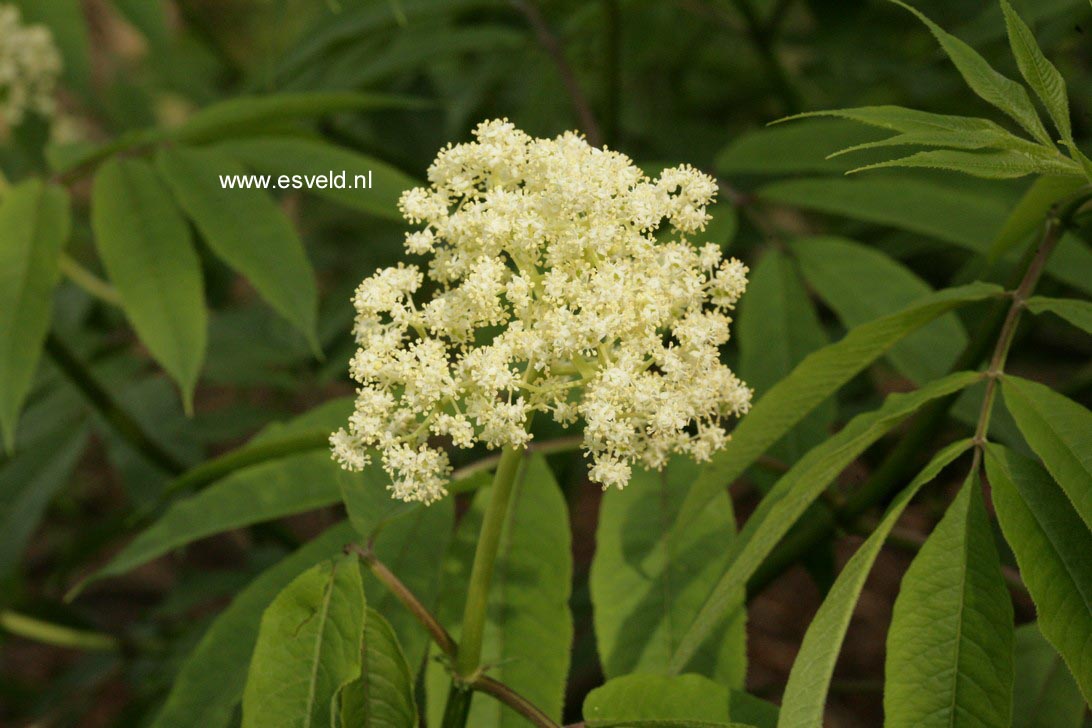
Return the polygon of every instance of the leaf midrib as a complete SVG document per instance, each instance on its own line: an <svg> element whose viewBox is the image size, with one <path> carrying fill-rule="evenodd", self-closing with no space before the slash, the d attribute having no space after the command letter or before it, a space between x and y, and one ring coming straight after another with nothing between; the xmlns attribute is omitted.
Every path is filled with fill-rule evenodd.
<svg viewBox="0 0 1092 728"><path fill-rule="evenodd" d="M306 711L304 719L304 728L310 728L312 722L313 710L317 688L317 677L319 669L324 634L330 605L334 590L334 582L339 564L335 562L332 567L324 592L319 621L317 627L314 648L312 654L312 663L309 678L309 690L306 703Z"/></svg>

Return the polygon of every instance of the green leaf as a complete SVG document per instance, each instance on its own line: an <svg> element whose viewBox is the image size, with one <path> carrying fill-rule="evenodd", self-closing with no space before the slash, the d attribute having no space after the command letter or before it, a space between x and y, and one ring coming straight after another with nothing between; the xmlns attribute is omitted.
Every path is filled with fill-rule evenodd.
<svg viewBox="0 0 1092 728"><path fill-rule="evenodd" d="M903 264L874 249L847 239L832 237L813 237L792 241L791 248L799 261L806 280L832 309L848 329L902 309L933 293L931 287ZM936 378L947 372L967 343L967 335L955 314L947 314L910 335L891 349L887 356L900 372L918 384Z"/></svg>
<svg viewBox="0 0 1092 728"><path fill-rule="evenodd" d="M252 169L277 177L299 175L301 185L306 183L306 177L346 172L345 189L329 188L303 188L308 192L321 196L348 207L391 220L403 221L397 205L402 192L417 186L421 183L381 160L330 144L324 141L289 137L255 137L224 142L216 146L218 150L242 162ZM371 189L353 189L358 174L364 176ZM297 184L293 179L288 184Z"/></svg>
<svg viewBox="0 0 1092 728"><path fill-rule="evenodd" d="M762 128L744 133L735 139L717 154L714 167L719 174L732 176L748 174L763 175L775 175L788 173L843 172L852 166L842 160L830 159L829 155L842 148L876 140L879 134L856 124L820 119L781 127Z"/></svg>
<svg viewBox="0 0 1092 728"><path fill-rule="evenodd" d="M490 666L489 674L522 695L556 721L560 721L573 625L568 605L572 573L571 540L566 503L544 458L536 455L525 462L517 478L501 538L490 589L481 663ZM461 520L444 566L441 597L436 615L458 642L462 609L475 548L490 488L479 489L469 512ZM494 700L477 698L472 703L468 725L478 728L525 727L526 720ZM434 661L427 668L428 725L439 725L449 682L448 673Z"/></svg>
<svg viewBox="0 0 1092 728"><path fill-rule="evenodd" d="M989 249L988 258L991 262L999 259L1011 249L1023 242L1031 233L1041 228L1048 214L1055 203L1073 193L1085 183L1082 179L1071 176L1045 176L1035 180L1006 218L1004 224L994 237Z"/></svg>
<svg viewBox="0 0 1092 728"><path fill-rule="evenodd" d="M1045 154L1031 154L1019 151L1005 150L978 151L974 152L953 150L934 150L919 152L902 158L869 164L855 168L850 173L887 168L924 168L954 171L989 179L1011 179L1033 174L1058 175L1080 175L1081 171L1077 164L1059 155Z"/></svg>
<svg viewBox="0 0 1092 728"><path fill-rule="evenodd" d="M383 490L387 480L380 469L351 474L344 471L330 458L326 441L329 432L341 424L352 409L351 398L331 400L285 423L274 423L266 427L246 445L220 459L236 467L219 466L217 461L197 467L174 482L190 487L205 487L200 492L175 502L150 526L143 531L102 568L89 576L70 593L69 599L93 581L123 573L181 546L216 533L334 504L341 500L342 488ZM302 435L309 439L316 431L322 434L321 446L279 453L276 448L292 442ZM249 455L267 452L277 456L258 458ZM200 471L207 471L207 477L194 477Z"/></svg>
<svg viewBox="0 0 1092 728"><path fill-rule="evenodd" d="M890 395L879 409L859 415L849 422L844 429L805 455L774 487L763 499L730 547L726 558L728 566L706 599L696 619L690 624L671 659L669 669L675 674L686 666L733 605L738 592L789 529L835 477L871 445L929 401L957 392L982 378L976 372L960 372L932 382L914 392ZM806 359L794 374L808 364ZM681 517L675 527L680 529Z"/></svg>
<svg viewBox="0 0 1092 728"><path fill-rule="evenodd" d="M1005 38L1006 32L1003 14L998 4L986 3L975 17L961 26L961 35L968 42L977 47L983 47ZM1083 6L1086 0L1038 0L1031 2L1020 0L1017 5L1026 20L1034 26L1045 25L1057 20L1060 16L1073 14L1078 18L1084 14L1078 5Z"/></svg>
<svg viewBox="0 0 1092 728"><path fill-rule="evenodd" d="M335 726L338 712L337 699L342 688L361 676L365 629L365 599L356 556L346 556L336 560L321 562L296 578L280 592L263 613L242 699L244 728L271 728L279 726Z"/></svg>
<svg viewBox="0 0 1092 728"><path fill-rule="evenodd" d="M176 502L154 523L143 531L109 562L80 585L80 590L90 582L125 573L165 553L202 538L225 531L335 504L340 501L339 468L324 450L271 461L242 469L194 495Z"/></svg>
<svg viewBox="0 0 1092 728"><path fill-rule="evenodd" d="M588 728L654 725L658 726L697 727L730 725L730 693L726 687L698 674L671 676L643 674L633 674L615 678L588 693L583 704L583 716Z"/></svg>
<svg viewBox="0 0 1092 728"><path fill-rule="evenodd" d="M347 111L414 108L422 105L421 101L404 97L339 91L303 92L232 98L202 109L194 114L183 124L171 133L171 137L178 141L195 144L204 143L247 134L261 133L287 121Z"/></svg>
<svg viewBox="0 0 1092 728"><path fill-rule="evenodd" d="M88 436L87 428L78 424L63 428L40 439L0 466L0 583L18 568L24 548L51 500L69 481L79 459L86 447Z"/></svg>
<svg viewBox="0 0 1092 728"><path fill-rule="evenodd" d="M738 477L815 407L898 342L924 325L959 306L999 295L1002 290L996 286L977 283L966 286L940 291L899 312L854 328L839 341L809 355L787 376L765 394L740 421L727 444L703 469L687 497L674 528L685 529L713 497Z"/></svg>
<svg viewBox="0 0 1092 728"><path fill-rule="evenodd" d="M942 187L920 179L908 178L876 177L867 180L853 179L810 178L778 181L759 189L758 196L762 199L914 232L956 245L976 255L987 255L989 242L995 238L999 222L1009 215L1009 207L998 199L966 190ZM1092 293L1092 252L1070 236L1062 240L1047 266L1047 272L1057 279L1082 290Z"/></svg>
<svg viewBox="0 0 1092 728"><path fill-rule="evenodd" d="M747 294L740 303L735 333L740 353L736 371L760 399L806 356L830 342L800 275L799 268L793 259L781 250L771 249L764 254L750 274ZM828 437L836 415L836 398L828 397L766 451L769 456L786 463L794 463L808 450ZM805 560L805 566L818 585L828 585L833 576L833 551L819 548ZM773 484L774 474L755 472L757 487L764 492ZM703 675L710 673L692 667Z"/></svg>
<svg viewBox="0 0 1092 728"><path fill-rule="evenodd" d="M730 713L734 722L741 723L759 728L776 728L779 717L779 709L777 705L744 692L731 690Z"/></svg>
<svg viewBox="0 0 1092 728"><path fill-rule="evenodd" d="M681 626L689 624L697 614L710 582L726 568L725 555L734 537L735 521L731 501L723 491L707 506L699 519L683 532L673 532L671 526L699 467L687 458L675 457L663 471L637 471L625 489L610 489L603 495L596 534L596 549L589 580L593 608L596 640L605 677L612 678L635 672L660 673L677 646ZM741 688L746 674L745 614L742 588L736 594L737 602L686 670L708 676L725 686Z"/></svg>
<svg viewBox="0 0 1092 728"><path fill-rule="evenodd" d="M1027 300L1026 308L1036 314L1047 312L1053 313L1087 332L1092 334L1092 302L1077 299L1055 298L1040 296L1035 296Z"/></svg>
<svg viewBox="0 0 1092 728"><path fill-rule="evenodd" d="M59 257L68 237L70 225L68 196L63 189L32 179L9 188L0 202L0 427L5 449L9 451L14 447L16 425L20 409L29 391L51 320L53 290L59 275Z"/></svg>
<svg viewBox="0 0 1092 728"><path fill-rule="evenodd" d="M120 297L124 308L136 331L152 355L179 384L187 410L192 409L193 392L205 354L207 327L201 267L187 223L153 168L143 160L115 158L102 165L95 177L92 194L92 224L99 256Z"/></svg>
<svg viewBox="0 0 1092 728"><path fill-rule="evenodd" d="M392 628L379 612L369 607L365 619L361 677L346 686L341 695L341 724L347 728L416 728L418 715L414 694L414 678Z"/></svg>
<svg viewBox="0 0 1092 728"><path fill-rule="evenodd" d="M987 449L986 466L998 519L1006 539L1012 547L1023 579L1036 604L1041 631L1066 661L1079 684L1086 700L1092 700L1092 653L1088 648L1092 638L1092 535L1048 473L1038 464L1003 447L991 444Z"/></svg>
<svg viewBox="0 0 1092 728"><path fill-rule="evenodd" d="M318 537L263 573L237 594L229 606L218 615L180 668L172 683L164 706L152 724L153 728L224 728L231 723L235 709L242 695L247 676L247 670L257 639L262 613L279 592L302 572L319 562L335 555L353 538L352 529L346 521L329 529Z"/></svg>
<svg viewBox="0 0 1092 728"><path fill-rule="evenodd" d="M1021 139L999 127L995 129L987 129L971 131L924 131L904 133L885 139L856 145L841 150L830 156L835 157L854 152L896 146L950 147L954 149L979 150L990 148L1024 151L1033 156L1041 154L1041 147L1025 140Z"/></svg>
<svg viewBox="0 0 1092 728"><path fill-rule="evenodd" d="M738 373L760 399L809 354L828 344L828 340L793 260L780 251L772 250L763 256L750 275L747 294L740 302L735 334L740 350ZM810 448L827 437L835 415L834 399L827 399L818 405L813 412L785 435L775 446L772 455L793 463Z"/></svg>
<svg viewBox="0 0 1092 728"><path fill-rule="evenodd" d="M1066 145L1072 149L1074 145L1070 119L1070 114L1065 81L1056 67L1046 58L1035 39L1031 30L1015 11L1007 0L1001 0L1001 5L1004 15L1010 44L1020 72L1034 93L1038 96Z"/></svg>
<svg viewBox="0 0 1092 728"><path fill-rule="evenodd" d="M970 448L971 440L963 440L949 446L936 455L914 480L899 494L877 527L844 567L809 626L793 665L782 699L778 728L822 728L826 697L834 667L856 604L872 566L890 532L911 500L922 487L935 479L941 470Z"/></svg>
<svg viewBox="0 0 1092 728"><path fill-rule="evenodd" d="M811 178L778 181L765 186L758 191L758 196L766 200L906 230L955 244L978 253L993 236L999 220L1004 219L1009 209L999 201L971 191L945 188L920 179L876 177L867 179Z"/></svg>
<svg viewBox="0 0 1092 728"><path fill-rule="evenodd" d="M1004 582L977 476L972 474L905 573L893 610L886 651L884 703L885 725L891 728L914 727L1010 726L1013 682L1013 612L1011 599Z"/></svg>
<svg viewBox="0 0 1092 728"><path fill-rule="evenodd" d="M1012 728L1082 728L1085 724L1086 706L1078 687L1056 651L1043 637L1035 623L1030 623L1017 628L1015 635L1015 678L1013 720Z"/></svg>
<svg viewBox="0 0 1092 728"><path fill-rule="evenodd" d="M998 132L1007 134L1008 132L991 120L974 117L936 114L915 109L891 105L861 107L807 112L780 119L775 124L795 120L820 117L832 117L845 119L876 127L907 134L923 134L943 132L954 133Z"/></svg>
<svg viewBox="0 0 1092 728"><path fill-rule="evenodd" d="M1088 527L1092 529L1092 412L1041 384L1007 374L1002 380L1002 391L1005 403L1025 439L1072 502L1077 512Z"/></svg>
<svg viewBox="0 0 1092 728"><path fill-rule="evenodd" d="M177 147L161 149L157 156L157 165L181 206L193 221L210 248L228 264L246 276L266 301L307 336L314 350L319 351L316 332L317 292L313 271L301 241L287 218L265 191L256 189L222 189L220 175L245 174L245 170L234 160L220 152Z"/></svg>
<svg viewBox="0 0 1092 728"><path fill-rule="evenodd" d="M966 43L945 31L916 9L899 0L889 0L911 12L928 27L970 88L981 98L1011 117L1034 138L1048 145L1052 145L1052 141L1024 87L994 70L985 59Z"/></svg>

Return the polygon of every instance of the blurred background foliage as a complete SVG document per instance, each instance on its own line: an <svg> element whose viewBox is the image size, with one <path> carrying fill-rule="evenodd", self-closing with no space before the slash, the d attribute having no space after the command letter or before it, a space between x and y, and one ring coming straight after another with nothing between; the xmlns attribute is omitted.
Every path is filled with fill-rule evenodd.
<svg viewBox="0 0 1092 728"><path fill-rule="evenodd" d="M855 325L898 308L927 290L982 277L1004 281L1008 263L989 264L986 253L1029 180L997 182L930 172L886 172L846 178L841 173L868 161L868 153L826 159L832 151L883 136L853 123L820 119L767 128L767 122L805 110L893 103L940 113L985 115L922 25L894 5L876 0L608 0L596 1L360 0L17 0L27 18L50 26L66 59L60 113L51 130L43 121L26 124L0 150L0 166L11 181L43 169L69 184L76 211L68 255L100 275L88 216L90 181L60 172L91 149L147 127L176 127L210 104L242 96L319 91L381 92L421 100L412 108L339 111L308 122L275 122L270 131L335 144L419 179L439 147L463 139L479 120L506 116L532 135L550 136L575 127L651 169L685 161L717 175L725 186L708 236L753 267L752 290L741 307L732 358L759 395L808 353ZM324 357L205 247L199 247L209 313L209 341L191 418L184 415L177 391L136 339L123 314L66 279L56 290L51 340L20 423L15 451L0 460L0 606L79 630L96 629L119 637L104 651L67 650L0 635L0 723L16 725L141 725L157 709L179 663L229 596L287 552L339 518L336 505L216 536L92 589L71 605L60 598L74 582L117 550L178 473L239 445L262 428L351 391L344 371L352 350L350 292L364 276L401 258L403 231L387 192L382 205L303 193L280 194L278 204L299 231L319 284L318 338ZM979 311L943 318L850 384L839 399L805 421L775 454L790 463L829 428L878 403L884 394L936 376L954 360ZM776 699L803 629L842 552L834 543L767 590L766 617L751 616L749 689ZM1068 82L1076 139L1092 137L1092 9L1086 0L1024 0L1015 4ZM584 486L580 457L556 456L553 463L570 501L576 537L576 637L569 705L600 680L592 641L586 580L598 492ZM1014 364L1087 405L1092 391L1092 341L1047 316L1024 329ZM1001 13L993 0L921 0L917 6L1015 78ZM844 725L876 725L884 611L877 607L848 658L851 674L833 709ZM1092 292L1092 253L1075 243L1040 290ZM118 432L117 411L154 441L143 447ZM822 234L846 236L818 246L798 239ZM770 474L757 469L748 480L760 492ZM880 582L878 601L889 603L894 585ZM745 490L736 503L741 516L754 501ZM973 395L955 411L974 416Z"/></svg>

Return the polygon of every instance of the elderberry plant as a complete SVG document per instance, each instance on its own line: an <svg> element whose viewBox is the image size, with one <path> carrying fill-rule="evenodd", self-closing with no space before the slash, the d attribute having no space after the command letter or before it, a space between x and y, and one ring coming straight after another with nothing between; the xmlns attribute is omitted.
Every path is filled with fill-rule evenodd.
<svg viewBox="0 0 1092 728"><path fill-rule="evenodd" d="M1087 728L1092 686L1092 344L1092 166L1085 2L926 3L826 0L545 3L490 0L298 3L5 0L0 13L0 723L290 728L823 728Z"/></svg>

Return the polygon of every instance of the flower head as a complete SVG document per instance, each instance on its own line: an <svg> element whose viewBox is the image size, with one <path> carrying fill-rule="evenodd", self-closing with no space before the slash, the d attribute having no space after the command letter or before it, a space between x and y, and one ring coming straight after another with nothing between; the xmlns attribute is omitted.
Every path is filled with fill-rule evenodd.
<svg viewBox="0 0 1092 728"><path fill-rule="evenodd" d="M2 4L0 8L0 125L15 126L21 122L28 111L48 115L54 112L53 94L56 80L62 69L62 59L49 30L42 25L22 25L19 11L14 5Z"/></svg>
<svg viewBox="0 0 1092 728"><path fill-rule="evenodd" d="M730 311L745 289L747 268L710 243L696 248L689 239L703 231L716 190L715 180L686 165L670 169L651 180L622 153L594 148L574 132L551 139L533 139L504 119L479 124L473 142L443 148L428 170L429 187L405 191L399 204L406 219L424 226L406 236L407 252L428 257L426 268L406 264L380 270L357 288L355 335L360 347L349 368L359 386L355 414L331 439L334 456L346 469L362 468L377 449L397 498L430 502L443 496L451 467L445 452L429 442L440 435L462 449L480 442L491 448L527 445L531 415L542 412L565 426L583 422L583 448L591 461L590 478L606 487L627 484L633 464L659 469L673 452L705 460L728 440L722 419L747 412L752 392L720 361L719 349L729 338Z"/></svg>

